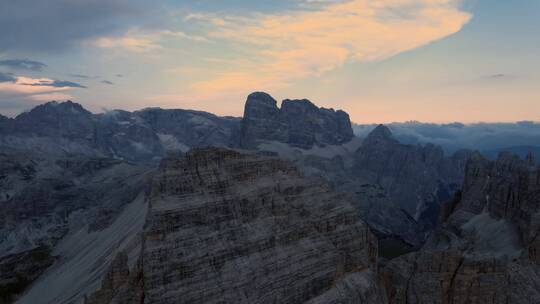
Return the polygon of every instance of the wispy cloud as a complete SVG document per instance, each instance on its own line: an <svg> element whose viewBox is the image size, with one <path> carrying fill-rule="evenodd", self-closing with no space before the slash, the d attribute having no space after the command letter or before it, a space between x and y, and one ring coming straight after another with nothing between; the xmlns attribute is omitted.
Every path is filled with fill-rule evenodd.
<svg viewBox="0 0 540 304"><path fill-rule="evenodd" d="M91 41L90 43L98 47L108 49L121 48L121 49L136 53L149 53L154 51L164 49L163 44L172 40L187 40L193 42L208 42L208 38L201 36L191 35L181 31L164 30L144 31L137 29L133 29L120 36L111 36L101 37Z"/></svg>
<svg viewBox="0 0 540 304"><path fill-rule="evenodd" d="M58 88L87 88L87 87L78 83L70 81L56 80L46 78L36 79L31 78L19 77L17 84L29 86L55 87ZM28 79L31 81L27 82L20 82L21 79Z"/></svg>
<svg viewBox="0 0 540 304"><path fill-rule="evenodd" d="M193 87L197 91L220 90L243 90L247 87L271 89L281 88L296 80L314 76L318 76L335 69L350 61L363 62L382 60L408 50L414 49L457 32L471 19L470 14L459 10L457 2L452 0L352 0L344 2L327 1L315 10L293 11L276 15L257 15L250 17L227 16L221 17L214 15L193 14L185 18L193 22L204 21L214 26L207 35L212 39L218 39L234 45L249 55L237 59L232 70L222 72L207 80L196 83Z"/></svg>
<svg viewBox="0 0 540 304"><path fill-rule="evenodd" d="M63 81L46 78L36 78L21 76L17 77L13 76L9 81L0 82L0 109L5 108L10 112L6 114L14 114L30 105L40 102L54 100L62 100L71 99L74 97L69 94L72 89L85 88L83 85L68 81ZM6 103L11 103L7 108ZM17 105L12 104L16 101ZM0 79L2 75L0 72Z"/></svg>
<svg viewBox="0 0 540 304"><path fill-rule="evenodd" d="M44 63L37 61L26 59L6 59L4 60L0 60L0 66L8 67L9 68L21 70L41 71L48 66Z"/></svg>
<svg viewBox="0 0 540 304"><path fill-rule="evenodd" d="M0 83L7 82L15 82L16 80L16 78L10 74L5 73L1 72L0 73Z"/></svg>

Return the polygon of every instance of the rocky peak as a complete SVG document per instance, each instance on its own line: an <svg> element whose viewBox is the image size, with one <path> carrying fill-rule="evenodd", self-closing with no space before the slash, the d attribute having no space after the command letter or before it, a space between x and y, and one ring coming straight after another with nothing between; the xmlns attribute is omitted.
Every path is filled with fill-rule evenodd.
<svg viewBox="0 0 540 304"><path fill-rule="evenodd" d="M245 110L248 111L254 109L266 108L270 110L274 110L278 111L277 102L273 97L266 93L262 92L254 92L248 96L245 106Z"/></svg>
<svg viewBox="0 0 540 304"><path fill-rule="evenodd" d="M374 130L370 132L366 138L365 142L368 143L379 143L384 142L397 143L397 141L394 137L390 129L386 126L382 124L379 124Z"/></svg>
<svg viewBox="0 0 540 304"><path fill-rule="evenodd" d="M321 146L328 145L338 145L348 142L354 137L349 117L345 112L329 109L319 108L307 99L295 100L286 99L282 103L281 108L277 108L277 102L269 94L258 92L248 96L245 108L244 117L242 121L241 144L242 148L255 149L260 143L274 141L286 143L299 148L309 149L315 145Z"/></svg>
<svg viewBox="0 0 540 304"><path fill-rule="evenodd" d="M282 101L281 110L288 113L295 114L301 114L299 115L310 113L314 113L319 111L319 108L310 101L306 99L298 99L294 100L286 99Z"/></svg>
<svg viewBox="0 0 540 304"><path fill-rule="evenodd" d="M536 303L540 297L540 242L538 235L540 228L540 168L528 166L527 161L509 153L501 153L497 161L490 161L484 158L478 153L473 153L467 164L465 181L462 192L457 194L453 201L446 205L441 216L442 222L432 235L424 247L417 253L395 259L383 270L391 303L415 302L432 303Z"/></svg>
<svg viewBox="0 0 540 304"><path fill-rule="evenodd" d="M366 303L382 303L376 275L377 244L367 225L359 220L356 209L345 195L333 192L322 180L304 178L292 164L274 157L266 157L218 148L203 148L190 151L182 158L164 160L155 176L150 197L150 207L145 230L141 260L145 302L158 303L356 303L358 299L364 299Z"/></svg>
<svg viewBox="0 0 540 304"><path fill-rule="evenodd" d="M7 131L8 135L20 134L23 135L33 135L56 138L61 137L72 139L78 141L90 139L94 134L95 126L95 122L93 114L85 109L79 104L71 101L61 102L52 101L38 106L27 112L20 114L10 121Z"/></svg>
<svg viewBox="0 0 540 304"><path fill-rule="evenodd" d="M41 105L39 105L26 113L22 113L16 117L19 118L25 116L40 117L47 115L60 115L58 114L73 116L92 116L92 113L87 110L80 104L68 100L64 102L51 101Z"/></svg>
<svg viewBox="0 0 540 304"><path fill-rule="evenodd" d="M467 153L461 153L452 157L445 157L442 148L436 145L428 144L424 146L401 144L393 136L389 128L383 125L378 125L367 137L354 154L354 164L352 170L352 174L364 183L376 185L385 189L388 197L396 209L402 210L419 223L418 227L425 231L435 228L439 207L442 202L449 200L462 182Z"/></svg>

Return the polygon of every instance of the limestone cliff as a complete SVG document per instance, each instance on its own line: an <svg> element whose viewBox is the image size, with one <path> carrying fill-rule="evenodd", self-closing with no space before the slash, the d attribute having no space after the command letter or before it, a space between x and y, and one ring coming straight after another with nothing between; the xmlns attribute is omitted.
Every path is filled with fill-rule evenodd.
<svg viewBox="0 0 540 304"><path fill-rule="evenodd" d="M540 223L540 168L509 154L502 154L497 161L491 162L476 153L467 164L463 191L457 195L455 199L444 207L441 217L444 221L421 251L394 260L382 271L387 284L389 298L392 303L540 303L540 270L538 254L540 248L538 238Z"/></svg>
<svg viewBox="0 0 540 304"><path fill-rule="evenodd" d="M337 145L349 142L354 136L348 114L340 110L336 111L332 109L319 108L308 100L283 100L281 108L277 108L277 102L269 94L257 92L249 95L246 102L244 115L241 125L241 134L240 143L243 148L255 149L260 143L275 141L289 144L294 147L309 149L314 146Z"/></svg>
<svg viewBox="0 0 540 304"><path fill-rule="evenodd" d="M346 196L332 192L326 184L317 179L306 179L288 162L275 158L241 154L230 150L210 148L193 150L182 158L164 159L154 179L150 199L150 207L143 238L143 246L138 273L144 287L142 298L126 301L132 303L144 299L144 303L385 303L384 294L379 287L376 271L377 243L366 224L359 220L354 206ZM94 303L117 303L126 296L119 292L141 282L124 276L125 286L97 292L104 295L110 290L118 291L118 298ZM109 279L123 273L113 266Z"/></svg>

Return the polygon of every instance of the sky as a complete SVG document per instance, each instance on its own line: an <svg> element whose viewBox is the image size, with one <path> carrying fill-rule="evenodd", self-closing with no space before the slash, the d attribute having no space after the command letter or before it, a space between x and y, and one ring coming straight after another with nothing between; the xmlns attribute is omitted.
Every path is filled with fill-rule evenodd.
<svg viewBox="0 0 540 304"><path fill-rule="evenodd" d="M242 116L246 95L255 91L266 91L278 100L289 98L308 98L319 106L347 111L355 123L385 123L397 121L452 122L489 122L540 121L540 0L277 0L273 1L207 0L154 0L2 0L0 7L0 114L13 116L46 101L70 99L95 112L117 109L135 110L147 107L198 109L222 115Z"/></svg>

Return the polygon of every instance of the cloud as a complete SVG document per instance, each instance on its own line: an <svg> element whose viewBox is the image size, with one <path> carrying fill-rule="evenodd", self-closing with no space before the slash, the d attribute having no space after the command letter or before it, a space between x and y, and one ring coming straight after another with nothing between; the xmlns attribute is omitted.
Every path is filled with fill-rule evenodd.
<svg viewBox="0 0 540 304"><path fill-rule="evenodd" d="M78 83L69 81L55 80L49 79L43 78L45 79L40 79L37 81L32 80L31 82L25 83L20 83L21 85L34 86L40 86L62 88L87 88L87 87Z"/></svg>
<svg viewBox="0 0 540 304"><path fill-rule="evenodd" d="M193 42L206 42L210 41L206 37L194 35L191 35L181 31L161 30L146 31L138 29L132 29L120 36L110 36L100 37L90 42L90 44L100 48L113 49L121 48L121 49L136 53L148 53L163 49L163 43L175 40L187 40Z"/></svg>
<svg viewBox="0 0 540 304"><path fill-rule="evenodd" d="M81 79L95 79L100 77L98 76L92 76L81 74L69 74L69 76Z"/></svg>
<svg viewBox="0 0 540 304"><path fill-rule="evenodd" d="M6 73L0 72L0 83L5 82L15 82L16 80L16 78L11 75Z"/></svg>
<svg viewBox="0 0 540 304"><path fill-rule="evenodd" d="M82 1L64 0L49 0L45 1L23 0L9 1L0 1L0 27L2 31L0 38L0 51L16 53L24 52L29 53L64 50L85 40L124 30L127 27L140 21L137 17L149 13L148 5L144 5L142 0L86 0Z"/></svg>
<svg viewBox="0 0 540 304"><path fill-rule="evenodd" d="M26 109L44 101L73 99L73 96L69 94L71 90L85 87L79 84L67 81L62 81L45 78L35 78L22 76L18 76L12 81L4 82L0 82L0 109L3 114L11 115L15 115Z"/></svg>
<svg viewBox="0 0 540 304"><path fill-rule="evenodd" d="M251 17L240 17L236 16L220 17L215 15L191 14L188 19L194 22L204 21L213 25L213 29L208 34L209 38L228 42L249 55L237 59L231 71L224 71L211 79L194 84L194 89L201 91L214 90L242 90L246 85L261 86L270 90L284 87L296 80L308 77L316 77L341 66L348 62L365 62L382 60L402 52L414 49L457 32L470 20L471 14L459 10L459 2L452 0L382 0L378 1L358 0L344 1L327 1L315 10L292 11L280 14L258 14Z"/></svg>
<svg viewBox="0 0 540 304"><path fill-rule="evenodd" d="M145 53L160 49L161 47L157 42L150 37L143 37L145 36L138 37L130 36L128 35L120 37L101 37L97 39L93 42L95 46L102 48L113 49L117 49L119 48L127 50L131 52L140 53Z"/></svg>
<svg viewBox="0 0 540 304"><path fill-rule="evenodd" d="M8 67L14 69L25 70L38 71L42 71L47 65L41 62L25 59L8 59L4 60L0 60L0 66L3 66Z"/></svg>
<svg viewBox="0 0 540 304"><path fill-rule="evenodd" d="M525 121L514 123L484 123L464 124L460 123L440 124L413 122L388 124L395 137L402 142L411 144L422 143L433 143L442 146L447 152L451 153L459 149L474 149L482 151L495 150L515 146L526 146L535 145L540 146L540 122L535 122ZM353 128L357 136L364 137L377 125L354 125Z"/></svg>

